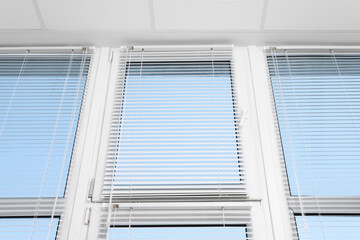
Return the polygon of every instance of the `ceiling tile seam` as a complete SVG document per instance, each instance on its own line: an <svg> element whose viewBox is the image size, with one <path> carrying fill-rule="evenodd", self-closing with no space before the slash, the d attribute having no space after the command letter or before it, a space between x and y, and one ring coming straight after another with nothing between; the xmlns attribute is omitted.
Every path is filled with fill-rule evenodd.
<svg viewBox="0 0 360 240"><path fill-rule="evenodd" d="M92 30L72 29L68 30L60 29L46 29L46 31L42 31L42 29L26 29L0 29L1 34L2 33L14 34L29 33L54 34L73 34L80 35L90 33L97 33L113 35L122 34L126 33L129 34L167 34L200 34L215 34L219 33L224 34L286 34L317 34L315 35L324 34L360 34L360 30L272 30L266 29L262 30L256 29L258 30L156 30L158 29L152 30L148 29L140 30L102 30Z"/></svg>
<svg viewBox="0 0 360 240"><path fill-rule="evenodd" d="M265 23L267 15L268 9L269 0L264 0L264 4L262 10L260 25L260 29L263 30L265 27Z"/></svg>
<svg viewBox="0 0 360 240"><path fill-rule="evenodd" d="M46 28L46 26L40 10L39 6L37 2L37 0L32 0L32 3L37 16L39 22L42 30L45 30Z"/></svg>
<svg viewBox="0 0 360 240"><path fill-rule="evenodd" d="M149 5L150 17L150 24L151 30L155 30L155 17L154 8L154 4L153 0L148 0Z"/></svg>

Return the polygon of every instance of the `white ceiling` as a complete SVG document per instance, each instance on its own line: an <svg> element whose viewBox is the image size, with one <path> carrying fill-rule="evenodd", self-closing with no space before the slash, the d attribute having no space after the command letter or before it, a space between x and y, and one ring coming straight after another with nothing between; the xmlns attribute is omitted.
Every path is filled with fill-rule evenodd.
<svg viewBox="0 0 360 240"><path fill-rule="evenodd" d="M149 4L148 0L37 0L41 14L45 23L46 29L53 30L150 30L150 17ZM30 0L22 0L26 2Z"/></svg>
<svg viewBox="0 0 360 240"><path fill-rule="evenodd" d="M117 46L123 44L209 44L222 43L245 44L335 44L349 44L358 45L360 41L360 0L355 0L0 0L0 46L36 45L104 45Z"/></svg>
<svg viewBox="0 0 360 240"><path fill-rule="evenodd" d="M34 7L31 1L17 0L0 0L0 29L42 29L39 21Z"/></svg>
<svg viewBox="0 0 360 240"><path fill-rule="evenodd" d="M333 30L335 31L360 30L360 0L270 0L268 3L267 13L268 12L265 23L265 29L274 30Z"/></svg>
<svg viewBox="0 0 360 240"><path fill-rule="evenodd" d="M251 30L259 28L261 20L263 4L263 0L154 0L154 10L155 28L159 30L205 30L209 31L228 30Z"/></svg>

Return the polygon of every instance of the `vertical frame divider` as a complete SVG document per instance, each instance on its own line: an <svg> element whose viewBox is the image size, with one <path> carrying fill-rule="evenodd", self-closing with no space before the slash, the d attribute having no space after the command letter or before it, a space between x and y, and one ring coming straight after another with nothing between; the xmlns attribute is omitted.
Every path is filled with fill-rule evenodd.
<svg viewBox="0 0 360 240"><path fill-rule="evenodd" d="M270 93L265 56L261 48L253 46L248 46L249 55L249 59L252 78L253 95L257 114L258 134L260 145L258 151L261 149L263 162L267 193L269 211L273 232L273 238L277 240L286 240L293 239L291 222L290 218L289 209L286 197L286 190L284 186L284 182L282 170L280 151L276 136L277 132L276 124L273 115L273 111L272 98Z"/></svg>

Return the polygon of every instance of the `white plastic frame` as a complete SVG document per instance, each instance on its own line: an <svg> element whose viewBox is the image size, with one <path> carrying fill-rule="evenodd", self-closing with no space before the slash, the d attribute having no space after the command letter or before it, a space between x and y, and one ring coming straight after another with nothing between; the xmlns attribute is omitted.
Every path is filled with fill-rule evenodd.
<svg viewBox="0 0 360 240"><path fill-rule="evenodd" d="M262 50L256 47L234 47L234 67L233 72L236 82L235 89L237 93L239 106L246 115L242 127L242 138L245 170L247 182L248 199L240 202L214 202L210 204L232 206L251 206L251 216L252 240L287 240L292 239L291 225L285 190L283 184L279 151L276 136L276 126L274 121L271 103L272 99L269 91L265 60ZM84 112L84 121L82 126L78 149L83 149L76 157L73 168L75 177L72 181L62 230L61 239L96 240L101 222L102 208L108 206L101 198L102 185L112 113L113 102L118 71L120 49L103 48L95 49L92 73L88 88L89 93ZM190 202L164 202L161 206L189 206ZM150 206L157 203L135 203L131 204L123 203L124 207L139 206Z"/></svg>

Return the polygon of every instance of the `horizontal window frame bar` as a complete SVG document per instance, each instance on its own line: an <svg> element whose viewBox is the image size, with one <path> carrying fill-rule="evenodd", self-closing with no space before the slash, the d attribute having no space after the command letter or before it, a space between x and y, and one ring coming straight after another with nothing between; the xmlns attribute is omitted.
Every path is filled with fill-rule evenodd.
<svg viewBox="0 0 360 240"><path fill-rule="evenodd" d="M356 215L360 215L360 197L334 197L312 196L300 196L302 197L294 196L290 196L288 199L289 207L293 212L296 215L302 214L302 210L305 215L347 215L351 214ZM300 209L302 204L303 209ZM300 199L301 197L301 205L300 204Z"/></svg>
<svg viewBox="0 0 360 240"><path fill-rule="evenodd" d="M64 213L65 203L66 202L65 198L57 198L0 198L0 218L8 218L12 217L16 218L21 217L48 217L53 215L53 210L55 200L56 202L56 207L54 212L54 216L60 217ZM24 208L20 211L14 211L13 208Z"/></svg>

